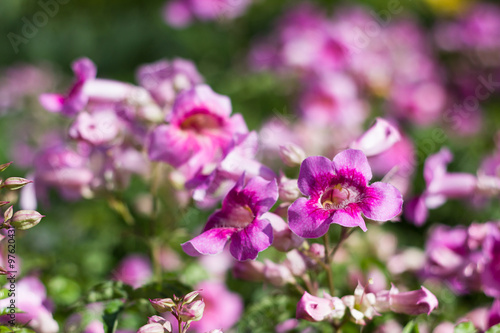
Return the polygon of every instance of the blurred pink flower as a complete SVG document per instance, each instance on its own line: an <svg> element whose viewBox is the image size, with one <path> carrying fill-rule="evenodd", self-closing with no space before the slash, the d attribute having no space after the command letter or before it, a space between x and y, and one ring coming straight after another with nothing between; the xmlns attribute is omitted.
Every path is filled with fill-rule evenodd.
<svg viewBox="0 0 500 333"><path fill-rule="evenodd" d="M28 324L28 326L40 333L55 333L59 332L59 327L57 322L53 319L50 305L50 301L47 297L45 286L37 277L29 276L16 281L15 292L15 306L20 309L24 313L16 313L15 320L21 324ZM11 296L0 301L0 308L7 308L11 303ZM0 322L6 323L11 319L8 315L0 317ZM4 288L9 289L10 281Z"/></svg>
<svg viewBox="0 0 500 333"><path fill-rule="evenodd" d="M150 280L152 276L152 269L150 261L146 256L135 254L128 256L122 260L118 266L113 273L113 280L121 281L135 288L142 286Z"/></svg>

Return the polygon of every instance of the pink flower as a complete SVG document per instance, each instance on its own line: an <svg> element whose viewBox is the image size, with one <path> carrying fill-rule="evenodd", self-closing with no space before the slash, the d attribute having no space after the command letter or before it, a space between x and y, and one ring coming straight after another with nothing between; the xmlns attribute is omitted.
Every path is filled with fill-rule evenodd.
<svg viewBox="0 0 500 333"><path fill-rule="evenodd" d="M172 27L177 28L183 28L187 26L192 22L193 16L190 9L188 2L183 0L171 0L165 4L163 11L163 17L166 22Z"/></svg>
<svg viewBox="0 0 500 333"><path fill-rule="evenodd" d="M57 188L66 199L76 199L80 198L83 192L88 189L94 177L93 173L89 168L87 159L75 151L60 144L55 144L43 149L36 155L34 163L35 169L35 184L38 197L45 195L46 188L51 187Z"/></svg>
<svg viewBox="0 0 500 333"><path fill-rule="evenodd" d="M176 28L181 28L189 25L194 17L204 21L219 19L231 19L236 17L242 15L251 2L250 0L240 0L236 1L230 0L172 0L166 4L164 11L164 18L167 23Z"/></svg>
<svg viewBox="0 0 500 333"><path fill-rule="evenodd" d="M73 115L82 110L86 105L88 101L88 96L83 91L84 86L87 81L95 79L97 71L94 63L89 58L81 58L72 63L72 67L74 74L75 72L76 79L72 87L66 96L57 94L42 94L39 99L39 100L43 107L52 112L61 112L66 115Z"/></svg>
<svg viewBox="0 0 500 333"><path fill-rule="evenodd" d="M355 149L362 150L364 154L368 157L380 154L390 149L393 145L401 140L401 136L399 130L383 118L376 118L374 124L361 136L350 145L350 148Z"/></svg>
<svg viewBox="0 0 500 333"><path fill-rule="evenodd" d="M53 318L52 314L47 305L50 301L47 297L45 287L39 279L33 276L27 276L16 282L16 290L14 296L0 300L0 308L7 308L10 304L12 298L15 297L15 306L24 313L16 313L15 319L17 323L26 324L37 332L44 333L55 333L59 331L58 323ZM7 323L10 319L9 315L0 317L0 322ZM10 289L9 288L8 284L4 288Z"/></svg>
<svg viewBox="0 0 500 333"><path fill-rule="evenodd" d="M94 63L88 58L81 58L72 63L72 68L76 77L75 81L69 92L65 95L49 93L40 95L39 101L44 108L51 112L59 112L67 116L73 116L83 110L90 104L110 107L119 102L123 102L129 99L139 103L137 104L147 104L151 99L148 93L142 88L130 84L117 81L96 78L97 69Z"/></svg>
<svg viewBox="0 0 500 333"><path fill-rule="evenodd" d="M324 298L317 297L305 292L297 305L296 316L297 319L304 319L313 322L335 319L339 319L343 317L345 312L346 307L340 299L336 297L332 297L325 293Z"/></svg>
<svg viewBox="0 0 500 333"><path fill-rule="evenodd" d="M96 111L92 113L83 112L79 113L75 121L69 130L69 134L72 139L82 140L94 145L99 145L110 142L117 137L121 129L120 122L114 110L104 110L100 111Z"/></svg>
<svg viewBox="0 0 500 333"><path fill-rule="evenodd" d="M483 254L484 260L483 264L484 266L481 275L481 281L483 285L483 289L486 295L497 298L500 298L500 229L496 226L491 225L485 238L483 245Z"/></svg>
<svg viewBox="0 0 500 333"><path fill-rule="evenodd" d="M447 98L445 89L441 83L428 80L416 83L404 84L398 84L393 87L390 98L391 111L399 117L408 119L420 125L428 125L438 120L446 105Z"/></svg>
<svg viewBox="0 0 500 333"><path fill-rule="evenodd" d="M137 80L151 95L158 104L163 107L174 102L177 92L184 90L189 89L203 82L203 79L196 67L191 61L179 58L176 58L171 61L163 60L148 64L142 65L137 71ZM172 6L177 2L169 2Z"/></svg>
<svg viewBox="0 0 500 333"><path fill-rule="evenodd" d="M221 253L226 243L231 238L230 251L234 258L241 261L256 258L259 252L269 247L273 240L273 232L270 222L262 216L274 205L278 197L278 188L275 180L267 181L260 177L253 178L244 186L244 176L242 176L235 186L227 195L223 201L222 207L210 216L202 234L187 242L182 245L183 251L192 256Z"/></svg>
<svg viewBox="0 0 500 333"><path fill-rule="evenodd" d="M258 151L258 138L256 132L253 131L245 134L236 134L228 147L226 152L211 172L200 172L185 184L185 188L193 190L193 198L199 207L212 207L222 199L236 183L243 173L246 181L256 176L259 176L267 180L272 180L277 177L274 172L269 168L255 159Z"/></svg>
<svg viewBox="0 0 500 333"><path fill-rule="evenodd" d="M115 271L113 275L114 280L121 281L135 288L142 286L150 280L152 276L152 269L151 264L148 258L144 256L140 255L130 255L123 259L120 263Z"/></svg>
<svg viewBox="0 0 500 333"><path fill-rule="evenodd" d="M298 185L301 192L310 198L299 198L291 205L288 211L289 228L298 235L307 238L316 238L325 234L328 230L330 224L334 223L346 227L359 227L366 232L367 229L361 213L368 218L377 221L388 221L400 213L402 204L402 198L400 192L393 186L385 183L377 182L369 186L368 181L373 177L366 157L361 151L349 149L342 152L335 156L333 162L322 156L309 157L302 163L298 180Z"/></svg>
<svg viewBox="0 0 500 333"><path fill-rule="evenodd" d="M416 315L424 313L428 315L438 306L438 300L429 290L422 286L421 289L407 292L399 292L399 290L393 286L390 291L382 291L377 293L376 297L376 309L381 312L390 311L412 315Z"/></svg>
<svg viewBox="0 0 500 333"><path fill-rule="evenodd" d="M439 152L428 157L424 166L424 176L427 187L423 194L409 203L405 212L406 217L419 226L426 222L428 214L428 209L436 208L442 205L450 198L466 198L470 197L476 192L477 180L474 175L465 173L448 173L446 169L447 164L451 162L452 158L451 152L447 149L443 147Z"/></svg>
<svg viewBox="0 0 500 333"><path fill-rule="evenodd" d="M498 324L500 324L500 299L496 299L493 303L492 306L489 311L488 316L488 328Z"/></svg>
<svg viewBox="0 0 500 333"><path fill-rule="evenodd" d="M325 126L325 124L335 124L355 128L366 119L366 106L358 95L358 90L355 81L350 77L344 74L338 73L330 73L327 75L321 75L319 79L313 80L303 92L300 101L300 106L301 112L306 122L315 125Z"/></svg>
<svg viewBox="0 0 500 333"><path fill-rule="evenodd" d="M149 138L148 153L151 160L166 162L177 168L183 167L188 169L187 174L189 178L224 152L229 146L233 137L237 133L244 133L248 131L243 118L238 114L231 117L231 104L228 97L214 93L209 86L199 85L189 90L183 91L178 95L169 118L170 124L166 125L161 125L154 129Z"/></svg>

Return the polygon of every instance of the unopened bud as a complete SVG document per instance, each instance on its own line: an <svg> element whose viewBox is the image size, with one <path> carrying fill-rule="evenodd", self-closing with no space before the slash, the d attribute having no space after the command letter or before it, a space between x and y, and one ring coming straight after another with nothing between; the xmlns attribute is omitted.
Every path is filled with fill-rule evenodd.
<svg viewBox="0 0 500 333"><path fill-rule="evenodd" d="M13 162L7 162L9 163L1 164L0 167L0 172L1 172L7 169Z"/></svg>
<svg viewBox="0 0 500 333"><path fill-rule="evenodd" d="M175 302L172 299L168 298L163 299L159 298L155 298L157 299L151 299L149 300L151 304L155 310L161 313L165 312L170 311L176 306Z"/></svg>
<svg viewBox="0 0 500 333"><path fill-rule="evenodd" d="M297 179L290 179L286 177L283 173L280 174L279 187L279 198L281 201L288 202L292 202L296 200L300 195L301 194L299 188L298 189Z"/></svg>
<svg viewBox="0 0 500 333"><path fill-rule="evenodd" d="M164 329L164 333L166 332L168 333L172 333L172 327L171 323L164 318L159 316L154 315L154 316L148 318L148 324L157 324L162 325L163 329Z"/></svg>
<svg viewBox="0 0 500 333"><path fill-rule="evenodd" d="M179 312L179 317L181 320L185 322L198 321L202 318L205 306L205 304L203 300L199 300L183 305L180 311Z"/></svg>
<svg viewBox="0 0 500 333"><path fill-rule="evenodd" d="M4 206L10 203L9 201L0 201L0 207Z"/></svg>
<svg viewBox="0 0 500 333"><path fill-rule="evenodd" d="M201 291L202 290L199 290L191 292L184 296L183 300L183 304L187 304L193 302L199 295Z"/></svg>
<svg viewBox="0 0 500 333"><path fill-rule="evenodd" d="M292 143L289 143L285 145L281 145L280 148L279 153L282 160L286 165L292 167L299 166L306 157L306 155L302 148Z"/></svg>
<svg viewBox="0 0 500 333"><path fill-rule="evenodd" d="M19 177L11 177L9 178L8 178L3 182L2 187L8 188L10 190L16 190L21 188L26 185L30 183L32 183L32 181Z"/></svg>
<svg viewBox="0 0 500 333"><path fill-rule="evenodd" d="M45 216L34 210L22 210L15 212L10 222L10 223L15 229L22 230L26 230L31 228L37 225L41 220Z"/></svg>
<svg viewBox="0 0 500 333"><path fill-rule="evenodd" d="M12 218L13 214L13 206L10 206L4 213L4 222L10 222L8 221Z"/></svg>
<svg viewBox="0 0 500 333"><path fill-rule="evenodd" d="M147 324L139 328L140 329L136 332L139 333L164 333L164 329L162 325L158 323L150 323L152 324Z"/></svg>
<svg viewBox="0 0 500 333"><path fill-rule="evenodd" d="M325 257L325 249L324 245L318 243L314 243L310 245L309 251L312 257L313 256L315 258L321 259Z"/></svg>

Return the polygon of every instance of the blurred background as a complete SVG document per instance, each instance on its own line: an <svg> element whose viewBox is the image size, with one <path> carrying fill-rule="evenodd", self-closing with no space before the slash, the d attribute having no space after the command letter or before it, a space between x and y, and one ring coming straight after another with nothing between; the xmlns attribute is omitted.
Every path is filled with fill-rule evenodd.
<svg viewBox="0 0 500 333"><path fill-rule="evenodd" d="M179 57L191 60L214 91L230 97L234 112L243 114L250 130L260 130L264 122L274 117L297 119L297 98L302 88L298 75L286 76L268 69L257 72L249 59L254 46L274 35L280 19L285 13L303 2L290 0L254 0L244 13L233 19L197 20L182 28L170 26L165 19L165 0L136 1L128 0L67 0L63 1L1 0L0 5L0 162L14 161L14 165L5 173L29 178L33 168L31 156L38 139L50 128L59 133L64 133L70 125L69 120L41 109L37 98L40 93L67 91L73 79L71 64L76 58L89 57L97 66L97 76L137 84L136 71L142 64ZM45 283L49 296L58 307L54 317L62 323L73 311L72 306L97 282L112 277L121 260L129 253L149 254L148 244L136 236L141 225L125 228L120 208L109 209L109 198L65 202L54 190L48 201L37 208L46 216L37 229L27 233L19 240L18 253L22 260L23 271L39 276ZM474 79L493 73L498 80L500 57L500 32L492 36L493 46L483 53L480 45L473 45L468 49L454 49L450 46L457 35L440 36L437 30L442 23L458 21L479 4L499 5L494 1L439 0L399 0L402 11L393 21L415 23L429 44L443 88L451 96L464 87L455 79L465 72ZM485 156L493 154L497 148L497 132L500 127L498 90L494 90L489 98L481 103L481 125L476 125L477 119L465 120L475 129L459 131L446 128L446 121L432 121L423 125L410 117L401 123L405 133L413 141L417 162L411 178L412 193L421 193L425 188L423 166L425 158L448 145L455 157L448 170L475 174ZM452 225L500 219L500 209L496 199L478 209L453 200L431 213L431 220ZM203 224L210 212L192 208L171 207L170 222L180 219L187 230L179 233L161 235L172 249L181 253L179 244L199 226ZM342 18L341 9L354 6L365 6L367 11L386 11L393 1L375 0L342 1L310 0L324 15ZM479 294L469 295L461 302L456 302L456 295L448 290L442 290L440 295L447 313L440 313L440 320L453 320L470 309L470 303L478 305L487 303L487 297ZM423 247L430 223L419 228L402 218L404 225L388 225L385 230L397 235L400 246ZM376 116L385 114L390 94L375 92L366 87L361 87L371 113L360 125L366 129ZM242 284L229 276L227 285L242 295L247 306L263 295L255 293L256 284ZM207 274L195 264L188 264L180 272L173 270L169 277L183 276L183 280L195 283L203 279ZM148 191L139 177L133 177L129 189L121 194L123 201L136 202L135 194ZM272 306L264 301L246 317L246 325ZM136 327L145 317L131 313L123 326ZM292 304L285 299L276 309L293 312ZM420 62L404 64L408 71L419 71ZM437 129L446 133L443 139L430 141ZM366 268L371 265L367 260L358 258ZM483 57L479 63L475 56L480 53ZM33 23L40 19L39 27Z"/></svg>

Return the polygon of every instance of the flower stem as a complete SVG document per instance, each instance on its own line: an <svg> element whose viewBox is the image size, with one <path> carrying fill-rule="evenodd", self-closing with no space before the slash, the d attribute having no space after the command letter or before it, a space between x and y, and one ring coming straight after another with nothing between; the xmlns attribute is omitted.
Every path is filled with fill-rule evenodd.
<svg viewBox="0 0 500 333"><path fill-rule="evenodd" d="M329 290L331 296L334 296L335 291L334 287L333 274L331 268L331 259L330 255L328 255L330 252L330 244L328 231L323 237L325 249L325 266L327 267L324 267L326 271L328 279Z"/></svg>
<svg viewBox="0 0 500 333"><path fill-rule="evenodd" d="M348 231L347 232L348 229L344 227L342 227L341 232L341 234L338 242L330 253L325 246L325 255L330 258L330 261L332 261L336 252L337 252L343 242L354 232L355 228L352 228Z"/></svg>

